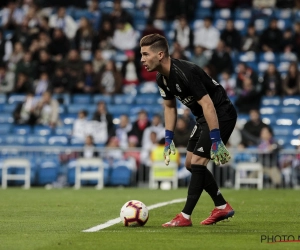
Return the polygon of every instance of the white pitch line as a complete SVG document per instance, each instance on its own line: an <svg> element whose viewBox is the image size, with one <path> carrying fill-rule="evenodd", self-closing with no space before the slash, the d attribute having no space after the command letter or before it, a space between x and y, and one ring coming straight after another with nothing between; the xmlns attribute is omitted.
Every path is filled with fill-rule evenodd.
<svg viewBox="0 0 300 250"><path fill-rule="evenodd" d="M100 224L96 226L82 231L83 232L96 232L101 230L119 223L120 221L121 223L121 219L119 217L114 219L113 219L106 222L102 224ZM170 201L164 202L159 203L148 206L147 205L149 211L150 210L161 207L171 204L183 202L187 199L186 198L182 198L180 199L175 199Z"/></svg>

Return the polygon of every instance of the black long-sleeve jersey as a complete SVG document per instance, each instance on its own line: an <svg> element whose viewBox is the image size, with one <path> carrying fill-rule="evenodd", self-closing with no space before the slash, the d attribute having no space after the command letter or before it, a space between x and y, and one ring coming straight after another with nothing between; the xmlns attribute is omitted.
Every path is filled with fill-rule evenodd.
<svg viewBox="0 0 300 250"><path fill-rule="evenodd" d="M158 72L156 78L160 94L164 100L170 100L175 98L182 102L186 106L191 109L191 111L199 123L205 121L203 111L201 106L197 101L201 100L201 98L207 94L210 96L215 107L219 122L233 119L237 117L236 111L228 97L223 87L203 71L200 67L193 63L183 60L173 59L172 57L169 79Z"/></svg>

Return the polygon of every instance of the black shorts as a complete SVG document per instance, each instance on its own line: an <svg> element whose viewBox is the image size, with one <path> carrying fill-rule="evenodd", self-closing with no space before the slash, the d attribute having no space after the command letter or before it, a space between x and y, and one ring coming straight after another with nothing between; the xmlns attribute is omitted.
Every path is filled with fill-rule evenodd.
<svg viewBox="0 0 300 250"><path fill-rule="evenodd" d="M210 156L211 145L212 145L210 137L210 131L207 123L205 122L201 122L203 123L197 123L194 128L190 136L189 143L188 141L187 151L193 152L193 154L209 159L211 159ZM236 123L236 119L232 119L232 120L223 121L219 121L219 126L221 137L222 140L224 144L226 144L234 128Z"/></svg>

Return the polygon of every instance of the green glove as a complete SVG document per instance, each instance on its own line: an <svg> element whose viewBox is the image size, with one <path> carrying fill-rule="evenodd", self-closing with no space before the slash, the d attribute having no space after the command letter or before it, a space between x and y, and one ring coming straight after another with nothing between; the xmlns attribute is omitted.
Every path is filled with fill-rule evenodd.
<svg viewBox="0 0 300 250"><path fill-rule="evenodd" d="M165 143L164 152L165 164L168 165L169 165L170 159L170 154L173 153L171 154L175 155L176 151L175 145L173 141L174 134L175 133L169 130L166 130L165 133Z"/></svg>
<svg viewBox="0 0 300 250"><path fill-rule="evenodd" d="M210 136L212 141L211 151L210 152L211 158L214 162L217 165L224 164L228 162L231 158L230 154L226 147L222 141L220 137L220 133L219 129L215 129L210 132Z"/></svg>

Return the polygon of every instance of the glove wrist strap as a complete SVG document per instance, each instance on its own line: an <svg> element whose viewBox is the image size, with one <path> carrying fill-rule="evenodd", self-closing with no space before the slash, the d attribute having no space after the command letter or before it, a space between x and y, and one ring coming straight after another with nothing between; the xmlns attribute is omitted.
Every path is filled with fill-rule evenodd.
<svg viewBox="0 0 300 250"><path fill-rule="evenodd" d="M218 129L214 129L210 131L210 136L211 140L213 143L221 140L220 134L220 130Z"/></svg>
<svg viewBox="0 0 300 250"><path fill-rule="evenodd" d="M173 140L174 136L174 132L169 130L165 130L165 138L171 140Z"/></svg>

